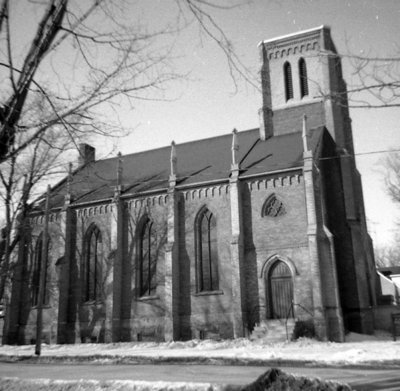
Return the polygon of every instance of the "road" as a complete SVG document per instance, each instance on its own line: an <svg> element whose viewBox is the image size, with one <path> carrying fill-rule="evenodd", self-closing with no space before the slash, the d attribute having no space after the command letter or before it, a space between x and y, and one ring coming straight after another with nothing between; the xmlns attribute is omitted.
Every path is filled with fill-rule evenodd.
<svg viewBox="0 0 400 391"><path fill-rule="evenodd" d="M27 379L44 378L67 380L87 379L104 380L133 380L156 381L173 381L244 385L252 382L269 368L257 366L222 366L200 365L112 365L90 364L32 364L10 363L0 363L0 377L15 377ZM356 390L400 390L400 369L354 369L332 368L302 368L282 367L281 369L286 372L311 377L316 377L329 380L334 380L350 384Z"/></svg>

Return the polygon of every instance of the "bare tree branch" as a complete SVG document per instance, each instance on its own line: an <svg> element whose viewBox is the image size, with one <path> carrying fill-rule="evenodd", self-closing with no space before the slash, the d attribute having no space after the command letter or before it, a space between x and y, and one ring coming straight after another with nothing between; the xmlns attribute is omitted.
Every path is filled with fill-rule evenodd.
<svg viewBox="0 0 400 391"><path fill-rule="evenodd" d="M392 56L386 56L382 57L376 56L364 56L349 54L339 54L328 51L321 51L317 54L322 58L341 59L349 60L352 71L351 83L348 84L346 89L336 91L328 95L323 92L320 87L320 97L333 100L336 104L352 108L379 108L400 107L400 56L396 54Z"/></svg>
<svg viewBox="0 0 400 391"><path fill-rule="evenodd" d="M250 71L243 63L235 51L232 43L223 30L218 24L212 15L203 8L202 5L215 8L226 9L237 7L238 4L227 6L220 6L216 4L212 4L207 1L201 0L185 0L184 2L198 23L201 28L209 38L216 43L225 55L232 80L233 80L236 89L238 88L237 81L237 75L238 75L254 87L259 89L259 82ZM182 10L179 0L176 1Z"/></svg>
<svg viewBox="0 0 400 391"><path fill-rule="evenodd" d="M198 24L201 31L220 48L227 59L229 70L236 86L241 78L258 87L258 82L240 60L227 36L214 18L212 11L226 11L239 5L243 0L215 4L207 0L169 0L177 6L176 13L178 18L162 26L149 28L138 18L134 21L126 16L126 7L135 5L119 0L52 0L42 1L24 0L26 5L43 12L31 37L27 36L24 46L16 48L17 41L11 34L18 23L18 3L1 0L0 11L0 32L5 38L0 43L5 46L0 53L1 88L0 107L0 197L6 211L5 250L0 253L0 301L9 270L11 253L17 244L20 236L19 225L29 213L29 202L36 194L40 194L43 181L47 181L65 171L65 156L83 140L98 134L111 137L119 135L124 129L113 124L105 113L125 101L132 105L135 100L165 99L164 92L168 83L187 76L174 70L172 62L176 53L175 41L182 30L188 26L181 19L182 15Z"/></svg>
<svg viewBox="0 0 400 391"><path fill-rule="evenodd" d="M1 5L0 14L0 33L2 30L3 24L5 19L7 19L8 11L8 0L3 0Z"/></svg>
<svg viewBox="0 0 400 391"><path fill-rule="evenodd" d="M31 83L44 55L47 51L55 37L58 31L65 13L67 0L52 0L49 5L39 25L31 46L26 57L13 93L2 108L2 114L0 118L0 158L6 155L14 142L16 133L15 126L19 120ZM9 69L13 69L12 63Z"/></svg>

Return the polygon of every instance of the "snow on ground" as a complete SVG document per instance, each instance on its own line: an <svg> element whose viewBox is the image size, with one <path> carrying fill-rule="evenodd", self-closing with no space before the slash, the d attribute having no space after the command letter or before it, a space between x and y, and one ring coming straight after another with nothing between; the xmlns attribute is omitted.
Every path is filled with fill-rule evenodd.
<svg viewBox="0 0 400 391"><path fill-rule="evenodd" d="M72 357L97 356L97 362L100 356L109 357L125 357L174 358L181 357L217 359L233 359L246 361L257 360L291 360L305 362L318 362L324 365L336 365L377 363L385 364L395 361L400 364L400 341L393 341L388 333L381 332L371 336L352 333L347 335L345 343L324 342L303 338L294 342L266 343L261 340L253 341L242 339L220 341L204 340L194 340L183 342L168 342L164 343L146 342L115 343L105 344L48 345L43 345L41 357ZM0 349L0 355L11 356L29 356L34 355L34 345L15 346L3 345Z"/></svg>

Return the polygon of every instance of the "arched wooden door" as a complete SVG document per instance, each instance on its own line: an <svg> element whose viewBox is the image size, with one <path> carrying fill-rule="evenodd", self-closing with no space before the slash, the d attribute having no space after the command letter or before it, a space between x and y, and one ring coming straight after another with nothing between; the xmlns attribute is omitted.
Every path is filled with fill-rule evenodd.
<svg viewBox="0 0 400 391"><path fill-rule="evenodd" d="M269 304L269 318L274 319L279 319L293 316L293 310L289 315L289 313L293 299L293 285L292 274L287 264L281 261L277 261L271 267L267 277L268 295L267 301Z"/></svg>

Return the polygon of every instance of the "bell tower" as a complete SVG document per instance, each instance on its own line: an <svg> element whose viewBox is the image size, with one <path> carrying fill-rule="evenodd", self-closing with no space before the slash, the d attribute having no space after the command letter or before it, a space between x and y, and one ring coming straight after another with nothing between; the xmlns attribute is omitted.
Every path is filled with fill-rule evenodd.
<svg viewBox="0 0 400 391"><path fill-rule="evenodd" d="M368 288L374 268L372 243L367 231L362 191L361 177L356 167L353 144L351 122L349 115L346 85L342 75L341 60L332 41L329 27L321 26L312 29L264 41L259 44L261 60L262 106L260 110L260 139L265 140L271 137L301 131L302 117L306 115L309 129L325 127L335 142L340 173L341 191L334 197L342 199L344 224L337 226L334 234L337 268L342 271L339 278L341 301L346 327L350 330L370 333L373 329L373 316L371 309L375 299L369 293Z"/></svg>
<svg viewBox="0 0 400 391"><path fill-rule="evenodd" d="M262 65L261 70L263 105L260 111L261 124L272 126L264 132L269 136L298 131L304 114L308 117L309 128L325 126L332 136L339 148L343 148L353 155L353 144L347 104L346 86L342 76L341 63L330 34L330 27L321 26L312 29L264 41L259 44L260 54Z"/></svg>

